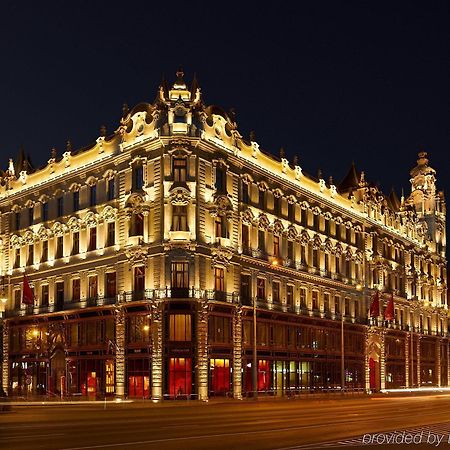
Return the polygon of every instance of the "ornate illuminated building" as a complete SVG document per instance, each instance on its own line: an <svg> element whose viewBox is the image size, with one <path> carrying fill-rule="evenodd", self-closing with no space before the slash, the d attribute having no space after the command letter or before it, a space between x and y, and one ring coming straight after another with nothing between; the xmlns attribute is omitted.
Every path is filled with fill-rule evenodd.
<svg viewBox="0 0 450 450"><path fill-rule="evenodd" d="M94 145L75 151L69 146L60 157L53 151L45 167L35 170L24 153L2 173L0 191L0 263L6 309L3 336L2 381L9 395L59 394L97 397L198 398L203 400L213 395L247 396L252 390L253 342L256 334L257 390L280 395L341 388L341 359L345 365L345 388L377 389L420 386L448 386L449 353L445 245L445 205L443 195L435 189L435 172L428 164L427 154L422 152L411 174L412 194L399 200L394 192L387 197L353 166L340 184L304 173L297 159L289 161L281 150L279 158L261 151L253 135L248 141L239 134L233 113L204 104L196 81L188 88L180 71L171 89L163 82L153 104L141 103L129 111L125 106L117 131L107 136L104 128ZM368 311L375 289L382 291L380 318L368 319ZM21 302L25 273L34 291L35 304L28 306ZM395 321L383 321L384 304L392 293L395 301ZM253 327L254 310L257 318L256 333ZM341 346L341 326L345 333Z"/></svg>

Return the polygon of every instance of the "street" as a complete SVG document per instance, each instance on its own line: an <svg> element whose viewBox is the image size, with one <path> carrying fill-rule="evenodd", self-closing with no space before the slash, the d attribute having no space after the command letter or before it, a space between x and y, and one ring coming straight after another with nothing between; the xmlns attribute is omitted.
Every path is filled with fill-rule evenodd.
<svg viewBox="0 0 450 450"><path fill-rule="evenodd" d="M332 447L358 446L358 438L365 434L414 429L433 424L443 431L450 413L450 395L428 395L412 397L372 397L341 399L264 400L256 402L248 401L214 400L207 403L166 403L159 405L148 403L119 403L55 406L14 406L11 411L0 413L0 449L19 449L77 450L88 449L206 449L262 449L319 448L324 443L336 442ZM442 446L447 446L449 430L442 441Z"/></svg>

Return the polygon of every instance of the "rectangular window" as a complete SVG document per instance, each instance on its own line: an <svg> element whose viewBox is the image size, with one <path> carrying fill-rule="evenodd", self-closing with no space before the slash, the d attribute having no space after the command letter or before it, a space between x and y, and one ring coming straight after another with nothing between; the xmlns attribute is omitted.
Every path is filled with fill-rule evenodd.
<svg viewBox="0 0 450 450"><path fill-rule="evenodd" d="M330 312L330 294L326 293L324 293L324 311L326 312Z"/></svg>
<svg viewBox="0 0 450 450"><path fill-rule="evenodd" d="M276 215L280 215L281 205L281 198L277 196L274 196L274 202L273 213Z"/></svg>
<svg viewBox="0 0 450 450"><path fill-rule="evenodd" d="M21 291L20 289L14 291L14 309L20 309L22 294L21 296Z"/></svg>
<svg viewBox="0 0 450 450"><path fill-rule="evenodd" d="M313 267L318 268L319 268L319 250L317 249L313 249L313 259L312 264L313 262Z"/></svg>
<svg viewBox="0 0 450 450"><path fill-rule="evenodd" d="M90 188L90 206L92 207L96 205L97 201L97 187L96 185L92 185Z"/></svg>
<svg viewBox="0 0 450 450"><path fill-rule="evenodd" d="M107 182L107 200L110 201L114 199L115 197L115 182L114 178L110 178Z"/></svg>
<svg viewBox="0 0 450 450"><path fill-rule="evenodd" d="M243 249L248 249L249 247L249 226L245 224L242 224L242 245Z"/></svg>
<svg viewBox="0 0 450 450"><path fill-rule="evenodd" d="M49 304L49 285L47 284L41 286L41 306L48 306Z"/></svg>
<svg viewBox="0 0 450 450"><path fill-rule="evenodd" d="M15 230L19 230L21 227L21 212L19 211L14 213L15 226Z"/></svg>
<svg viewBox="0 0 450 450"><path fill-rule="evenodd" d="M288 260L289 258L292 262L294 259L294 242L289 240L287 244Z"/></svg>
<svg viewBox="0 0 450 450"><path fill-rule="evenodd" d="M60 217L64 215L64 205L63 198L62 196L57 198L57 217Z"/></svg>
<svg viewBox="0 0 450 450"><path fill-rule="evenodd" d="M55 257L56 259L64 257L63 256L63 236L57 236L56 241L56 252Z"/></svg>
<svg viewBox="0 0 450 450"><path fill-rule="evenodd" d="M258 230L258 248L260 251L265 252L265 231L263 230Z"/></svg>
<svg viewBox="0 0 450 450"><path fill-rule="evenodd" d="M345 297L344 302L345 311L342 311L342 313L346 316L350 316L351 312L350 311L350 299L346 298Z"/></svg>
<svg viewBox="0 0 450 450"><path fill-rule="evenodd" d="M225 167L220 166L216 166L216 181L215 185L217 192L223 193L226 192L226 171Z"/></svg>
<svg viewBox="0 0 450 450"><path fill-rule="evenodd" d="M294 286L292 285L287 285L286 292L286 301L288 306L291 307L294 305Z"/></svg>
<svg viewBox="0 0 450 450"><path fill-rule="evenodd" d="M107 272L106 275L106 298L107 298L111 299L116 297L116 273L114 272Z"/></svg>
<svg viewBox="0 0 450 450"><path fill-rule="evenodd" d="M42 205L42 219L44 222L48 220L48 203L46 202L45 201Z"/></svg>
<svg viewBox="0 0 450 450"><path fill-rule="evenodd" d="M18 268L20 267L20 263L21 249L19 248L15 248L14 253L15 251L14 258L14 268Z"/></svg>
<svg viewBox="0 0 450 450"><path fill-rule="evenodd" d="M217 216L215 219L215 226L216 238L220 237L223 238L227 238L227 220L225 216Z"/></svg>
<svg viewBox="0 0 450 450"><path fill-rule="evenodd" d="M222 268L216 268L218 267L214 268L215 284L215 291L218 292L225 292L225 282L224 269Z"/></svg>
<svg viewBox="0 0 450 450"><path fill-rule="evenodd" d="M260 301L265 301L266 299L266 289L265 291L266 285L266 280L263 278L257 278L257 299Z"/></svg>
<svg viewBox="0 0 450 450"><path fill-rule="evenodd" d="M251 303L251 289L250 287L251 279L250 275L241 275L241 283L240 290L241 300L242 304L246 305L250 305Z"/></svg>
<svg viewBox="0 0 450 450"><path fill-rule="evenodd" d="M28 207L28 218L29 218L28 222L30 226L33 225L34 221L34 207L30 207L29 209Z"/></svg>
<svg viewBox="0 0 450 450"><path fill-rule="evenodd" d="M334 299L335 313L338 314L339 314L341 309L340 306L340 298L339 296L335 296Z"/></svg>
<svg viewBox="0 0 450 450"><path fill-rule="evenodd" d="M301 263L305 265L307 265L306 248L306 246L305 245L301 245Z"/></svg>
<svg viewBox="0 0 450 450"><path fill-rule="evenodd" d="M61 310L63 308L64 302L64 282L60 281L58 282L56 282L56 306L57 310Z"/></svg>
<svg viewBox="0 0 450 450"><path fill-rule="evenodd" d="M75 302L79 301L80 299L80 279L73 279L72 282L72 301Z"/></svg>
<svg viewBox="0 0 450 450"><path fill-rule="evenodd" d="M273 303L279 303L281 302L280 295L280 283L278 282L273 282L272 285L272 297Z"/></svg>
<svg viewBox="0 0 450 450"><path fill-rule="evenodd" d="M335 256L335 272L336 274L340 274L341 273L340 266L340 258L339 256Z"/></svg>
<svg viewBox="0 0 450 450"><path fill-rule="evenodd" d="M242 183L242 201L244 204L248 204L250 203L249 194L249 185L245 183Z"/></svg>
<svg viewBox="0 0 450 450"><path fill-rule="evenodd" d="M74 191L73 194L73 209L74 211L78 211L80 208L79 197L80 199L79 192L80 191Z"/></svg>
<svg viewBox="0 0 450 450"><path fill-rule="evenodd" d="M295 203L288 203L288 217L289 221L294 222L295 220Z"/></svg>
<svg viewBox="0 0 450 450"><path fill-rule="evenodd" d="M44 240L42 243L42 251L41 262L47 262L48 260L48 240Z"/></svg>
<svg viewBox="0 0 450 450"><path fill-rule="evenodd" d="M172 226L172 231L189 231L187 221L187 206L183 205L175 205L174 207L173 205Z"/></svg>
<svg viewBox="0 0 450 450"><path fill-rule="evenodd" d="M187 396L191 394L192 388L192 358L170 358L169 365L169 396L173 398Z"/></svg>
<svg viewBox="0 0 450 450"><path fill-rule="evenodd" d="M88 279L88 298L91 299L96 299L98 295L98 283L97 276L90 276Z"/></svg>
<svg viewBox="0 0 450 450"><path fill-rule="evenodd" d="M27 265L29 266L34 264L34 244L30 244L28 247L28 260Z"/></svg>
<svg viewBox="0 0 450 450"><path fill-rule="evenodd" d="M144 217L142 213L134 213L132 214L131 227L131 231L130 236L143 236L144 224Z"/></svg>
<svg viewBox="0 0 450 450"><path fill-rule="evenodd" d="M171 284L172 290L176 290L172 294L180 294L183 292L187 294L185 291L189 288L189 266L188 262L172 262L171 267ZM178 292L176 291L177 289L182 291Z"/></svg>
<svg viewBox="0 0 450 450"><path fill-rule="evenodd" d="M139 298L142 298L145 288L145 267L143 266L138 266L134 268L134 292L136 296L139 296Z"/></svg>
<svg viewBox="0 0 450 450"><path fill-rule="evenodd" d="M312 309L316 311L320 310L319 309L319 305L318 292L316 291L312 291Z"/></svg>
<svg viewBox="0 0 450 450"><path fill-rule="evenodd" d="M306 289L304 288L300 288L300 307L302 308L306 308L307 304L306 299Z"/></svg>
<svg viewBox="0 0 450 450"><path fill-rule="evenodd" d="M133 186L133 190L141 190L143 186L143 168L140 164L139 166L135 166L133 169L133 181L132 179Z"/></svg>
<svg viewBox="0 0 450 450"><path fill-rule="evenodd" d="M187 179L187 159L185 158L173 158L173 173L174 181L177 182L185 182Z"/></svg>
<svg viewBox="0 0 450 450"><path fill-rule="evenodd" d="M259 192L258 207L261 209L265 209L265 191L261 190L259 190Z"/></svg>
<svg viewBox="0 0 450 450"><path fill-rule="evenodd" d="M92 227L90 228L89 229L89 240L88 251L92 251L96 249L97 247L97 229L96 227Z"/></svg>
<svg viewBox="0 0 450 450"><path fill-rule="evenodd" d="M77 232L73 232L72 249L72 255L76 255L79 254L80 248L79 243L80 245L80 238L78 230Z"/></svg>
<svg viewBox="0 0 450 450"><path fill-rule="evenodd" d="M186 342L191 341L191 315L187 314L171 314L169 317L169 341Z"/></svg>
<svg viewBox="0 0 450 450"><path fill-rule="evenodd" d="M113 222L108 222L107 225L107 246L111 246L115 245L115 223Z"/></svg>
<svg viewBox="0 0 450 450"><path fill-rule="evenodd" d="M273 256L277 258L280 257L280 245L279 236L273 236Z"/></svg>

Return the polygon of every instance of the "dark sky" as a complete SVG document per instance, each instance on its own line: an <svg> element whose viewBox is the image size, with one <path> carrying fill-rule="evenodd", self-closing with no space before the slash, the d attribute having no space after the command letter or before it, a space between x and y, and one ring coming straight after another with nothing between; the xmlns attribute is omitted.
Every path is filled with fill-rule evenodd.
<svg viewBox="0 0 450 450"><path fill-rule="evenodd" d="M431 165L438 170L438 187L448 192L450 188L449 160L450 134L450 11L445 2L386 2L314 1L289 7L283 2L272 2L272 8L228 2L121 2L117 8L106 2L3 2L0 18L0 73L1 107L0 162L5 169L8 157L14 156L22 144L37 166L49 159L51 147L56 146L61 154L69 137L75 148L87 145L97 137L102 123L111 131L118 127L123 101L132 106L141 101L153 101L163 72L171 82L178 66L183 65L188 81L196 71L206 102L236 109L239 128L245 137L253 129L262 149L276 153L282 145L290 156L298 153L303 170L315 175L320 167L327 179L331 175L339 181L344 176L352 160L366 172L368 179L380 182L385 191L403 186L409 193L409 170L414 166L418 149L429 151Z"/></svg>

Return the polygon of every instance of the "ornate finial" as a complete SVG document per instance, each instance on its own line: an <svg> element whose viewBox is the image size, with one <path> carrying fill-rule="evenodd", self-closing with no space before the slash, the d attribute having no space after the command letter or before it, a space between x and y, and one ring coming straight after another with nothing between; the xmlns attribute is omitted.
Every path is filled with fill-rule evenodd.
<svg viewBox="0 0 450 450"><path fill-rule="evenodd" d="M249 135L250 139L251 142L255 142L256 139L255 132L252 130Z"/></svg>
<svg viewBox="0 0 450 450"><path fill-rule="evenodd" d="M57 155L57 151L55 147L54 146L51 150L51 157L52 159L56 159Z"/></svg>
<svg viewBox="0 0 450 450"><path fill-rule="evenodd" d="M67 140L66 147L66 152L70 152L69 153L72 151L72 144L70 140Z"/></svg>
<svg viewBox="0 0 450 450"><path fill-rule="evenodd" d="M323 175L321 169L318 169L317 176L317 177L319 180L322 179Z"/></svg>
<svg viewBox="0 0 450 450"><path fill-rule="evenodd" d="M124 103L122 107L122 116L125 117L128 115L129 109L128 104L126 103Z"/></svg>
<svg viewBox="0 0 450 450"><path fill-rule="evenodd" d="M184 72L182 68L180 66L176 73L176 80L173 86L174 89L179 89L183 90L187 89L187 87L183 77L184 77Z"/></svg>
<svg viewBox="0 0 450 450"><path fill-rule="evenodd" d="M180 66L177 71L176 74L177 78L182 79L184 76L184 72L181 66Z"/></svg>
<svg viewBox="0 0 450 450"><path fill-rule="evenodd" d="M299 162L299 159L298 155L294 155L293 160L294 167L295 166L297 166Z"/></svg>
<svg viewBox="0 0 450 450"><path fill-rule="evenodd" d="M420 165L424 166L428 165L429 159L428 161L428 156L427 152L423 151L420 151L418 154L419 159L417 160L417 164Z"/></svg>
<svg viewBox="0 0 450 450"><path fill-rule="evenodd" d="M334 184L333 179L333 178L331 175L329 178L329 184L330 186Z"/></svg>
<svg viewBox="0 0 450 450"><path fill-rule="evenodd" d="M105 125L101 125L100 130L100 136L105 137L106 135L106 127Z"/></svg>
<svg viewBox="0 0 450 450"><path fill-rule="evenodd" d="M13 159L11 158L9 158L9 164L8 168L9 174L13 176L15 175L15 171Z"/></svg>
<svg viewBox="0 0 450 450"><path fill-rule="evenodd" d="M283 159L286 157L286 153L283 147L281 147L279 151L280 158Z"/></svg>

